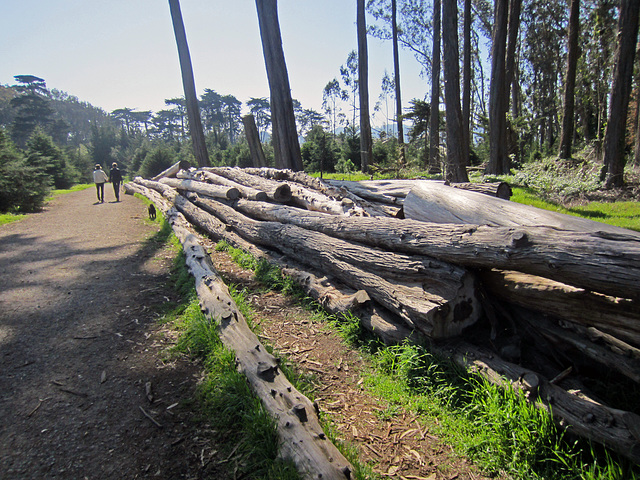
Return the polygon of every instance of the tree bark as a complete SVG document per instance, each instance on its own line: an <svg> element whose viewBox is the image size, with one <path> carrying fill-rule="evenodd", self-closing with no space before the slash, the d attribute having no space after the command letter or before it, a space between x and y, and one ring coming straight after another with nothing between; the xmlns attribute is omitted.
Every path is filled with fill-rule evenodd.
<svg viewBox="0 0 640 480"><path fill-rule="evenodd" d="M185 172L178 174L178 178L200 181L205 181L215 185L237 189L241 197L251 200L261 201L265 201L268 199L268 195L264 191L252 188L238 183L221 176L215 174L209 171L203 169L195 172Z"/></svg>
<svg viewBox="0 0 640 480"><path fill-rule="evenodd" d="M398 142L400 150L400 155L399 164L403 167L406 159L403 126L403 118L401 94L400 72L399 59L398 35L397 16L397 7L396 0L392 0L392 35L393 47L394 69L395 92L397 125L398 133Z"/></svg>
<svg viewBox="0 0 640 480"><path fill-rule="evenodd" d="M368 55L365 10L365 0L357 0L357 21L358 43L358 72L359 92L360 114L360 146L361 170L364 174L368 171L373 158L372 147L372 138L370 121L369 102L368 75Z"/></svg>
<svg viewBox="0 0 640 480"><path fill-rule="evenodd" d="M487 168L487 173L497 175L508 174L510 169L510 162L507 150L507 134L506 115L508 102L506 81L506 47L508 23L508 0L496 0L495 21L493 36L491 57L492 61L492 68L490 92L489 132L490 140L490 156Z"/></svg>
<svg viewBox="0 0 640 480"><path fill-rule="evenodd" d="M640 347L640 310L634 301L594 293L558 282L540 277L513 271L494 270L482 271L481 276L483 286L496 297L537 312L547 313L555 317L588 327L592 327L625 341L636 347Z"/></svg>
<svg viewBox="0 0 640 480"><path fill-rule="evenodd" d="M459 334L464 328L474 323L480 314L479 305L475 297L473 276L464 270L432 259L378 251L333 238L292 225L287 225L276 222L257 222L220 203L200 199L197 204L216 216L246 240L275 249L290 257L331 275L357 290L365 290L369 296L401 318L409 328L416 329L429 338L445 338Z"/></svg>
<svg viewBox="0 0 640 480"><path fill-rule="evenodd" d="M296 389L281 372L276 358L269 354L249 327L212 263L198 236L194 233L182 215L173 208L164 213L174 232L183 245L187 265L196 282L196 288L204 315L217 325L222 342L235 352L238 369L243 373L269 413L276 419L280 436L283 440L280 451L283 458L293 460L304 478L316 478L321 474L323 478L342 480L350 478L353 467L324 435L318 435L322 430L312 402Z"/></svg>
<svg viewBox="0 0 640 480"><path fill-rule="evenodd" d="M176 177L178 173L182 170L186 170L190 168L189 162L185 161L180 161L154 177L152 180L156 181L164 177Z"/></svg>
<svg viewBox="0 0 640 480"><path fill-rule="evenodd" d="M462 119L464 138L463 146L465 150L463 154L463 164L465 167L469 165L469 154L471 142L471 115L470 111L471 107L471 28L472 21L471 14L471 0L464 0L463 38L464 36L463 51L463 77L462 100Z"/></svg>
<svg viewBox="0 0 640 480"><path fill-rule="evenodd" d="M248 143L254 167L267 167L268 165L260 140L259 133L256 125L254 116L250 114L242 117L245 133Z"/></svg>
<svg viewBox="0 0 640 480"><path fill-rule="evenodd" d="M441 50L440 46L441 34L441 0L434 0L433 30L432 69L431 83L430 134L430 144L429 151L428 170L430 174L440 173L441 170L439 153L440 139L439 133L440 129L440 62Z"/></svg>
<svg viewBox="0 0 640 480"><path fill-rule="evenodd" d="M603 150L603 166L600 179L604 181L607 188L622 187L624 182L626 124L637 41L640 0L621 0L618 28L618 38L611 95L609 116L606 128Z"/></svg>
<svg viewBox="0 0 640 480"><path fill-rule="evenodd" d="M567 65L565 79L564 102L564 108L560 141L559 157L563 159L567 159L571 158L574 128L575 89L577 65L579 54L579 26L580 0L571 0L569 24Z"/></svg>
<svg viewBox="0 0 640 480"><path fill-rule="evenodd" d="M170 186L179 190L184 190L194 192L208 197L232 200L235 200L239 198L240 194L239 189L232 187L218 185L214 185L194 180L184 179L175 179L165 178L160 180L160 183Z"/></svg>
<svg viewBox="0 0 640 480"><path fill-rule="evenodd" d="M188 122L194 150L194 154L199 166L204 167L209 165L209 159L202 126L199 107L190 55L183 21L180 8L179 0L169 0L171 14L178 51L187 110Z"/></svg>
<svg viewBox="0 0 640 480"><path fill-rule="evenodd" d="M266 69L270 89L273 132L276 160L276 166L299 171L303 170L301 155L288 75L283 49L277 10L277 0L256 0L256 4Z"/></svg>
<svg viewBox="0 0 640 480"><path fill-rule="evenodd" d="M640 236L597 232L578 232L543 226L529 226L520 228L462 224L438 224L387 218L329 216L314 212L307 212L285 206L239 200L235 206L247 215L267 221L286 222L331 236L391 251L428 256L465 267L515 270L555 280L573 286L614 296L640 300L640 294L637 287L640 282Z"/></svg>
<svg viewBox="0 0 640 480"><path fill-rule="evenodd" d="M239 168L221 167L213 167L206 170L210 172L251 188L267 192L268 198L276 202L287 202L291 200L292 194L290 186L285 183L280 183L253 175L249 175Z"/></svg>
<svg viewBox="0 0 640 480"><path fill-rule="evenodd" d="M443 36L444 58L447 137L447 162L446 179L451 182L468 182L465 154L469 148L464 146L465 140L461 107L460 102L460 83L458 41L458 16L456 0L443 0Z"/></svg>

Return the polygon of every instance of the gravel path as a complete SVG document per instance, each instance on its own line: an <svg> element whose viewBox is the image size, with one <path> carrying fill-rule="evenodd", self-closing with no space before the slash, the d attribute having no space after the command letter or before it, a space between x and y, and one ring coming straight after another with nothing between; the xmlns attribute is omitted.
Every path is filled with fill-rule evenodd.
<svg viewBox="0 0 640 480"><path fill-rule="evenodd" d="M158 224L147 221L146 205L134 197L122 195L122 201L116 203L110 185L105 186L106 203L97 204L94 188L56 197L44 211L0 228L0 479L59 479L199 478L203 471L196 455L205 444L187 425L190 414L181 401L192 397L198 371L188 362L162 360L163 339L157 332L158 307L174 295L166 283L173 254L148 240L158 231Z"/></svg>

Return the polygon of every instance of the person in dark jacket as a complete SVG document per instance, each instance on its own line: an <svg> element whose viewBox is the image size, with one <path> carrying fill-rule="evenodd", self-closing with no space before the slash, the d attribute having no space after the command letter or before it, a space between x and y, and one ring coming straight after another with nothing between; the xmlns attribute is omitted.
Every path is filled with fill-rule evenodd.
<svg viewBox="0 0 640 480"><path fill-rule="evenodd" d="M120 171L116 162L114 162L110 170L109 178L109 182L112 183L117 203L119 201L120 187L123 180L122 175Z"/></svg>

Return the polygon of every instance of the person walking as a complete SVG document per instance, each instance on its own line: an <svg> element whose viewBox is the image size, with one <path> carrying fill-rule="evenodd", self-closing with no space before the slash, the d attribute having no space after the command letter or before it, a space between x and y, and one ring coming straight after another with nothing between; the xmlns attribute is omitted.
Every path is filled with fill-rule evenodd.
<svg viewBox="0 0 640 480"><path fill-rule="evenodd" d="M96 190L99 203L104 203L104 183L108 181L108 178L106 174L102 169L102 167L100 164L96 164L93 173L93 179L96 186Z"/></svg>
<svg viewBox="0 0 640 480"><path fill-rule="evenodd" d="M122 175L120 171L116 162L113 162L111 169L110 168L109 181L112 183L117 203L119 201L120 187L123 180Z"/></svg>

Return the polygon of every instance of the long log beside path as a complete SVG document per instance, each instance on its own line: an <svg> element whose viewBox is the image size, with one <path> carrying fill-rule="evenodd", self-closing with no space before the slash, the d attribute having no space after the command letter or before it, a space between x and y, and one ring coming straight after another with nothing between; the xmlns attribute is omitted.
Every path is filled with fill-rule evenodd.
<svg viewBox="0 0 640 480"><path fill-rule="evenodd" d="M172 206L163 213L173 229L176 236L182 243L187 265L196 282L196 288L202 310L206 317L217 324L222 342L235 352L239 370L243 372L266 408L278 422L278 431L283 440L280 453L283 458L292 460L306 479L323 479L344 480L349 478L353 468L350 464L324 434L312 402L295 388L281 372L276 358L270 354L251 330L229 293L228 289L216 271L198 235L180 212ZM128 184L124 187L132 192L137 191ZM163 209L171 203L163 202L159 206Z"/></svg>

